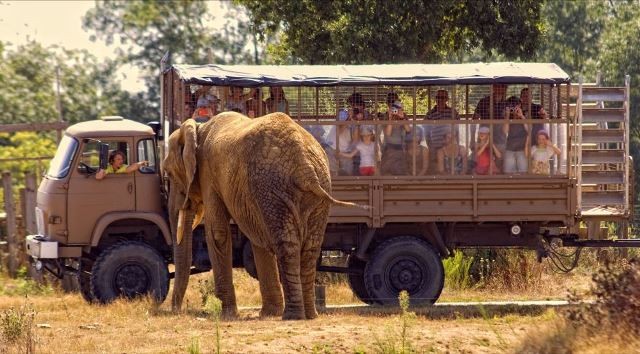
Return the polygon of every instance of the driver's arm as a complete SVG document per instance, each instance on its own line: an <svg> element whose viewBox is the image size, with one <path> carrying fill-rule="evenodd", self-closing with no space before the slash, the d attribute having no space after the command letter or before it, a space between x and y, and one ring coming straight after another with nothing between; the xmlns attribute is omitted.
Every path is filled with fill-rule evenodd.
<svg viewBox="0 0 640 354"><path fill-rule="evenodd" d="M99 180L103 179L106 175L106 171L102 169L99 169L97 173L95 175L95 179L98 180Z"/></svg>
<svg viewBox="0 0 640 354"><path fill-rule="evenodd" d="M130 173L139 170L140 167L148 165L148 162L146 161L141 161L137 162L128 166L127 167L125 172L128 173Z"/></svg>

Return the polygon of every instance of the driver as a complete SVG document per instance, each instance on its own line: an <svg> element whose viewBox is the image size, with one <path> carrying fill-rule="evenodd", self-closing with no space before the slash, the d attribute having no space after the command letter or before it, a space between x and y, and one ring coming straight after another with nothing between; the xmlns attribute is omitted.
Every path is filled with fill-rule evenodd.
<svg viewBox="0 0 640 354"><path fill-rule="evenodd" d="M142 161L135 163L131 165L124 164L125 159L125 155L122 151L116 150L109 154L108 160L109 164L106 169L99 169L95 176L96 179L99 180L103 179L106 175L116 173L116 174L123 173L131 173L140 169L140 167L149 165L148 161Z"/></svg>

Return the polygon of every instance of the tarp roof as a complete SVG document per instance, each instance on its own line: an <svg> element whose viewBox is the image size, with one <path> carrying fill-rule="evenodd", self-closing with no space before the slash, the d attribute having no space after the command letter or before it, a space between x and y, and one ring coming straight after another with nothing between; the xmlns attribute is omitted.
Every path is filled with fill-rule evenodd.
<svg viewBox="0 0 640 354"><path fill-rule="evenodd" d="M556 84L568 82L570 78L560 67L553 63L528 63L500 62L496 63L435 64L394 64L372 65L290 65L286 66L264 65L178 65L172 66L182 80L193 84L233 86L307 86L358 85L432 85L504 83L509 84Z"/></svg>

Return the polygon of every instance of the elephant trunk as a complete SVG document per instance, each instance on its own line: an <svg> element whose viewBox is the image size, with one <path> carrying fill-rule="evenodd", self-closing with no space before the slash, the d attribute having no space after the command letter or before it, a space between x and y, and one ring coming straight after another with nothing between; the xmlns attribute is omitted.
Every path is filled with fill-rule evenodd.
<svg viewBox="0 0 640 354"><path fill-rule="evenodd" d="M178 213L177 221L174 216L176 227L176 235L173 246L175 271L173 292L172 297L172 310L176 312L180 310L187 287L190 274L192 259L192 227L190 227L194 220L194 211L190 209L180 209ZM184 225L190 225L185 228Z"/></svg>

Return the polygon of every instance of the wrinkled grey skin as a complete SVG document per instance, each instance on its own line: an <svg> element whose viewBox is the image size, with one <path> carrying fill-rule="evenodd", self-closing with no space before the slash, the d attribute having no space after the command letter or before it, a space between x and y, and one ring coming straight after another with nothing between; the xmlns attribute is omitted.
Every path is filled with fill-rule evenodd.
<svg viewBox="0 0 640 354"><path fill-rule="evenodd" d="M331 186L327 156L318 142L306 131L284 113L274 113L254 120L233 112L226 112L218 115L205 124L199 125L189 119L169 137L169 148L163 166L170 179L169 211L174 243L174 259L176 270L172 300L173 311L180 309L187 286L191 261L192 223L200 209L204 212L205 233L215 281L215 294L222 302L224 316L235 316L237 312L236 298L232 281L232 252L229 222L231 218L251 241L257 269L263 303L261 316L283 315L283 319L310 319L316 317L314 286L316 266L331 204L353 206L353 204L337 201L330 196ZM180 209L184 212L185 218L182 242L176 243L177 222Z"/></svg>

